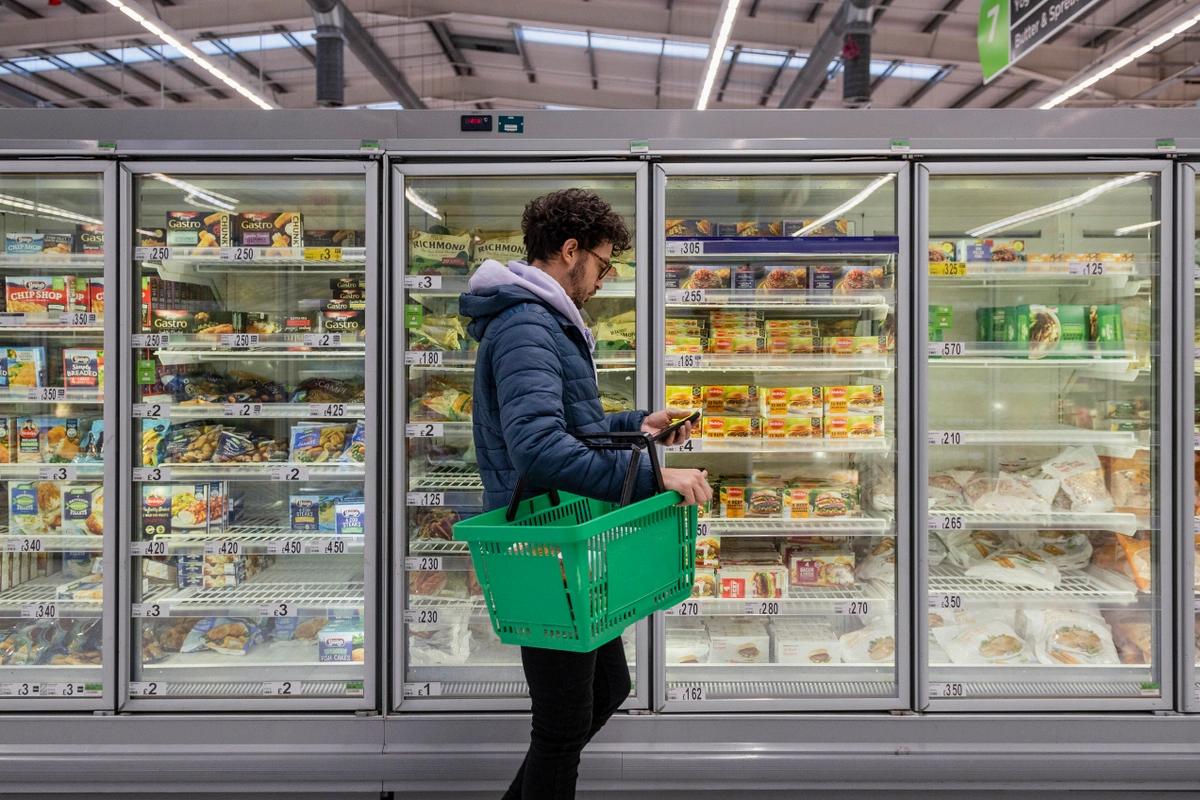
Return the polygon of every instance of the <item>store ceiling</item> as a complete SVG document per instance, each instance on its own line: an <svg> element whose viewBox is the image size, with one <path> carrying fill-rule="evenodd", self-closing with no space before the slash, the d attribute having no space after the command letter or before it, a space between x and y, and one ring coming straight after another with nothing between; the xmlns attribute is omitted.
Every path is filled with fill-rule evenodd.
<svg viewBox="0 0 1200 800"><path fill-rule="evenodd" d="M430 108L693 108L721 3L717 0L343 0ZM983 85L975 51L979 0L875 0L873 107L958 108L1036 107L1066 84L1136 45L1149 32L1200 11L1200 0L1103 0L990 84ZM219 108L255 108L252 104L182 57L104 0L0 0L0 106ZM314 24L307 0L145 0L143 4L244 85L281 108L306 108L315 105ZM827 26L842 0L742 0L709 108L776 108L798 73L803 58ZM1069 106L1190 106L1200 101L1200 28L1174 38L1068 101ZM347 49L345 104L355 106L392 103L395 99ZM841 108L841 82L836 63L810 107Z"/></svg>

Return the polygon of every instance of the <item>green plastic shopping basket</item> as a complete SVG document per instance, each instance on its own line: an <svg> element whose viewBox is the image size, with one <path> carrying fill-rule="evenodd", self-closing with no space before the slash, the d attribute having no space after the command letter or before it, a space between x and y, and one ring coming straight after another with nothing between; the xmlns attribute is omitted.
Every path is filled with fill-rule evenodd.
<svg viewBox="0 0 1200 800"><path fill-rule="evenodd" d="M467 542L495 631L503 643L586 653L619 636L628 626L655 611L675 605L690 596L694 578L697 507L679 505L680 495L664 488L653 438L643 433L606 433L577 436L596 449L632 449L620 504L554 491L521 501L524 478L520 479L508 509L499 508L455 524L454 539ZM647 499L630 503L641 452L648 453L660 493Z"/></svg>

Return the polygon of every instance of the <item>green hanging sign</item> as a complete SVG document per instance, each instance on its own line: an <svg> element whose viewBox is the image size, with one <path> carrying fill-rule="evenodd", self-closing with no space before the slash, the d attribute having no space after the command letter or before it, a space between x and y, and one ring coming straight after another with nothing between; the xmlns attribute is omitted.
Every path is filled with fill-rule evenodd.
<svg viewBox="0 0 1200 800"><path fill-rule="evenodd" d="M979 59L984 81L988 82L1064 28L1071 21L1101 0L981 0L977 37Z"/></svg>

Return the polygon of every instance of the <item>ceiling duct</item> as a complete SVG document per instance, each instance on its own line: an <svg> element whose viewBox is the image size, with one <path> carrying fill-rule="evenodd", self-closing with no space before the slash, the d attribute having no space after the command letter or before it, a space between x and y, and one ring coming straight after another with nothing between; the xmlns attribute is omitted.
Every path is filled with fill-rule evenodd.
<svg viewBox="0 0 1200 800"><path fill-rule="evenodd" d="M844 105L853 108L861 107L869 104L871 99L872 79L870 74L872 17L871 0L851 0L846 6L846 14L843 26L842 62L843 66L842 83Z"/></svg>
<svg viewBox="0 0 1200 800"><path fill-rule="evenodd" d="M328 47L337 47L338 53L325 78L325 82L337 81L337 92L331 97L336 97L336 105L341 105L344 70L341 48L335 44L333 30L322 36L321 26L328 26L336 30L358 60L403 108L426 108L424 103L389 57L348 8L339 0L308 0L317 26L318 59L317 64L318 87L323 83L321 54L322 38L329 38Z"/></svg>
<svg viewBox="0 0 1200 800"><path fill-rule="evenodd" d="M310 0L316 31L314 37L316 44L316 105L323 107L340 107L344 105L344 47L345 41L342 5L336 0Z"/></svg>

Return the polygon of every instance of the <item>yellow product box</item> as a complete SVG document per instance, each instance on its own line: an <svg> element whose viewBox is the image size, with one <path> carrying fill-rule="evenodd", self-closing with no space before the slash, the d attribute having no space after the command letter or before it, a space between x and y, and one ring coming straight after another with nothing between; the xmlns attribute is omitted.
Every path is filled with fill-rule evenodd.
<svg viewBox="0 0 1200 800"><path fill-rule="evenodd" d="M741 415L752 413L758 409L759 403L758 387L751 385L719 385L701 387L702 408L707 413Z"/></svg>
<svg viewBox="0 0 1200 800"><path fill-rule="evenodd" d="M882 414L884 410L884 399L883 386L879 384L864 384L860 385L831 386L823 388L824 414Z"/></svg>
<svg viewBox="0 0 1200 800"><path fill-rule="evenodd" d="M884 421L882 415L860 414L829 414L824 417L824 428L825 438L834 439L870 439L884 436Z"/></svg>
<svg viewBox="0 0 1200 800"><path fill-rule="evenodd" d="M719 517L727 519L745 518L746 514L746 500L747 484L743 481L727 481L722 482L719 494Z"/></svg>
<svg viewBox="0 0 1200 800"><path fill-rule="evenodd" d="M705 337L680 335L676 336L668 335L665 338L665 349L668 354L700 354L706 352L708 341Z"/></svg>
<svg viewBox="0 0 1200 800"><path fill-rule="evenodd" d="M820 347L820 338L813 336L783 336L771 334L766 339L766 352L777 355L808 354L815 354Z"/></svg>
<svg viewBox="0 0 1200 800"><path fill-rule="evenodd" d="M759 394L762 406L762 415L769 417L782 417L796 415L809 415L821 409L822 401L822 387L761 387Z"/></svg>
<svg viewBox="0 0 1200 800"><path fill-rule="evenodd" d="M761 420L757 417L735 416L719 416L706 416L703 420L703 435L705 439L754 438L761 438Z"/></svg>
<svg viewBox="0 0 1200 800"><path fill-rule="evenodd" d="M740 311L720 310L714 310L709 313L709 321L715 328L721 324L761 325L765 318L764 312L759 310L744 310Z"/></svg>
<svg viewBox="0 0 1200 800"><path fill-rule="evenodd" d="M671 408L698 410L702 410L704 406L703 399L703 387L690 385L667 385L665 391L666 407Z"/></svg>
<svg viewBox="0 0 1200 800"><path fill-rule="evenodd" d="M713 337L708 340L708 352L715 354L753 354L765 352L765 341L761 336L753 335L734 335L723 337Z"/></svg>
<svg viewBox="0 0 1200 800"><path fill-rule="evenodd" d="M816 335L820 332L815 322L811 319L791 318L784 319L770 319L765 321L766 330L772 333L777 332L788 335Z"/></svg>
<svg viewBox="0 0 1200 800"><path fill-rule="evenodd" d="M883 336L831 336L821 339L825 352L834 355L854 355L877 354L886 352L886 342Z"/></svg>
<svg viewBox="0 0 1200 800"><path fill-rule="evenodd" d="M764 437L770 439L806 439L822 437L822 418L819 414L814 416L800 416L770 417L764 420Z"/></svg>
<svg viewBox="0 0 1200 800"><path fill-rule="evenodd" d="M667 335L703 335L707 328L707 321L699 318L687 317L680 318L666 318L665 331Z"/></svg>

